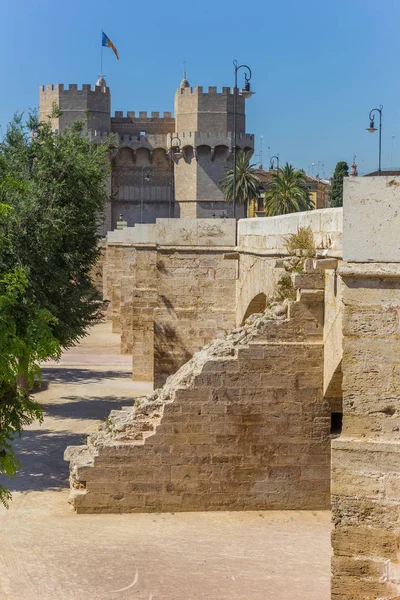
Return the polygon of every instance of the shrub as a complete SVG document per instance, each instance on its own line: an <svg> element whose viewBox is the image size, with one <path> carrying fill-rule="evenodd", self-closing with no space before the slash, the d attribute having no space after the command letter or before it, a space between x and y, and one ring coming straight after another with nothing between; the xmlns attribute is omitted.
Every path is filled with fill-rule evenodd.
<svg viewBox="0 0 400 600"><path fill-rule="evenodd" d="M284 246L290 255L296 255L298 250L301 250L300 254L304 257L311 257L315 256L315 245L314 240L313 233L310 227L302 227L298 226L297 233L291 234L285 237L285 242Z"/></svg>

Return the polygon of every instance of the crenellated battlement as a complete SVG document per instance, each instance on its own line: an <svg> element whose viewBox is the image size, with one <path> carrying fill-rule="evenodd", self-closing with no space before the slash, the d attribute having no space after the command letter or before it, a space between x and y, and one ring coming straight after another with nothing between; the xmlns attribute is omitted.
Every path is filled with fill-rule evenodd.
<svg viewBox="0 0 400 600"><path fill-rule="evenodd" d="M206 95L215 96L226 96L233 95L233 88L227 87L222 87L222 91L218 91L218 86L209 86L205 92L203 86L194 86L196 87L179 88L177 91L178 94L183 95L199 95L208 96Z"/></svg>
<svg viewBox="0 0 400 600"><path fill-rule="evenodd" d="M72 92L76 93L77 92L88 92L106 94L110 94L110 90L109 87L103 87L95 85L93 86L90 84L82 84L81 88L79 88L78 84L70 84L66 85L62 84L49 84L45 85L40 85L40 93L59 92L67 93Z"/></svg>
<svg viewBox="0 0 400 600"><path fill-rule="evenodd" d="M156 111L152 111L150 117L147 111L139 111L138 116L136 116L136 111L128 111L125 115L123 111L115 111L112 119L116 119L120 120L123 119L131 121L132 120L147 120L150 122L157 120L157 121L166 120L173 121L174 119L171 112L163 112L163 116L160 116L160 112Z"/></svg>
<svg viewBox="0 0 400 600"><path fill-rule="evenodd" d="M122 134L104 131L95 130L92 132L93 138L96 142L102 142L112 137L118 147L129 147L135 150L141 148L145 148L151 151L157 148L161 148L168 151L167 134L147 134L147 136L131 134Z"/></svg>

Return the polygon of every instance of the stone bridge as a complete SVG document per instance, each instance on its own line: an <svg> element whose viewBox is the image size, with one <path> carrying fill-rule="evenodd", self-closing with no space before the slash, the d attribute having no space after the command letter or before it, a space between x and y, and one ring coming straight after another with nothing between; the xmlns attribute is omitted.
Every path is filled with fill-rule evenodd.
<svg viewBox="0 0 400 600"><path fill-rule="evenodd" d="M334 520L332 578L332 600L396 599L400 594L399 546L400 542L400 259L399 229L400 177L346 179L343 217L339 208L265 219L240 220L236 246L234 224L228 220L166 220L109 234L97 278L110 302L108 315L121 338L121 352L132 353L133 377L164 386L126 410L113 412L105 425L82 446L66 449L71 471L71 501L78 512L124 512L164 510L319 509L332 507ZM284 238L301 226L311 227L316 248L313 258L298 252L290 259ZM278 299L284 275L288 293Z"/></svg>
<svg viewBox="0 0 400 600"><path fill-rule="evenodd" d="M276 292L276 283L284 271L276 265L288 254L285 245L286 236L297 231L299 227L308 227L313 231L318 257L340 258L342 243L342 209L325 209L273 218L241 219L238 228L238 246L235 246L234 219L159 219L156 224L140 225L109 233L105 247L102 286L104 297L110 301L108 316L112 321L114 333L121 333L121 353L133 355L133 376L135 380L154 381L155 387L162 385L168 376L174 373L198 350L215 338L222 337L231 329L242 324L249 315L263 311Z"/></svg>

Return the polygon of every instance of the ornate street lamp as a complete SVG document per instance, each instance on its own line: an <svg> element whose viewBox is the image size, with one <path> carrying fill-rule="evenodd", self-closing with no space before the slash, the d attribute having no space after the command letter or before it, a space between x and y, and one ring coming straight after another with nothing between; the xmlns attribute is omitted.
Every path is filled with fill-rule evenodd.
<svg viewBox="0 0 400 600"><path fill-rule="evenodd" d="M182 157L183 155L181 149L181 141L179 137L175 136L171 138L170 143L170 151L174 156L174 158L178 159ZM178 145L173 145L174 140L178 140Z"/></svg>
<svg viewBox="0 0 400 600"><path fill-rule="evenodd" d="M277 167L277 177L279 178L279 155L275 155L271 157L270 162L270 170L274 170L274 159L275 159ZM275 209L275 216L277 216L278 212L278 185L276 185L276 190Z"/></svg>
<svg viewBox="0 0 400 600"><path fill-rule="evenodd" d="M236 160L237 156L236 151L237 125L237 99L238 93L246 99L250 98L255 93L251 91L250 82L252 76L252 72L249 66L245 65L238 65L237 60L233 60L234 68L234 106L233 125L234 129L233 136L233 218L236 218ZM237 85L237 77L238 71L243 68L248 71L244 73L245 81L245 87L239 92Z"/></svg>
<svg viewBox="0 0 400 600"><path fill-rule="evenodd" d="M175 136L170 139L170 143L169 152L171 159L171 189L169 202L168 209L168 218L171 218L171 206L173 199L175 196L175 191L174 168L174 162L172 159L172 157L178 161L183 155L181 148L181 139L177 136ZM178 140L178 144L173 144L174 140Z"/></svg>
<svg viewBox="0 0 400 600"><path fill-rule="evenodd" d="M370 132L370 133L374 133L377 129L374 122L375 117L374 113L377 112L379 113L379 163L378 172L381 176L381 144L382 122L382 114L383 104L379 108L375 108L371 110L369 114L370 126L366 130Z"/></svg>

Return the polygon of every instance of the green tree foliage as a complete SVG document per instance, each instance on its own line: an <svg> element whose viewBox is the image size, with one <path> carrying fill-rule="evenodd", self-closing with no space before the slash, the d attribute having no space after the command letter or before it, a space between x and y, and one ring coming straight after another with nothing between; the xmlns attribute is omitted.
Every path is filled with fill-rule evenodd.
<svg viewBox="0 0 400 600"><path fill-rule="evenodd" d="M249 152L238 152L236 160L236 200L238 204L246 205L249 201L257 199L259 195L261 187L261 183L256 171L256 165L250 163L251 155ZM233 168L228 168L225 176L220 183L225 197L228 201L233 201L233 176L234 172Z"/></svg>
<svg viewBox="0 0 400 600"><path fill-rule="evenodd" d="M303 171L294 169L293 166L287 163L284 167L280 168L272 174L271 180L266 184L264 200L264 208L266 216L271 216L291 213L295 212L311 210L313 206L309 191L306 177Z"/></svg>
<svg viewBox="0 0 400 600"><path fill-rule="evenodd" d="M63 134L52 134L49 124L41 123L32 115L26 124L18 115L10 125L4 139L0 144L0 472L11 478L19 466L13 453L12 442L16 435L20 435L24 426L41 417L40 406L28 395L35 379L40 379L39 361L59 358L63 348L69 347L84 335L89 325L96 320L100 304L91 281L91 270L98 257L98 233L99 215L103 213L105 197L105 182L109 172L108 145L94 146L84 132L84 123L76 123ZM3 484L0 488L0 501L7 505L11 496Z"/></svg>
<svg viewBox="0 0 400 600"><path fill-rule="evenodd" d="M348 164L344 161L339 161L336 165L332 181L331 196L331 207L339 207L343 205L343 179L348 176L349 169Z"/></svg>

